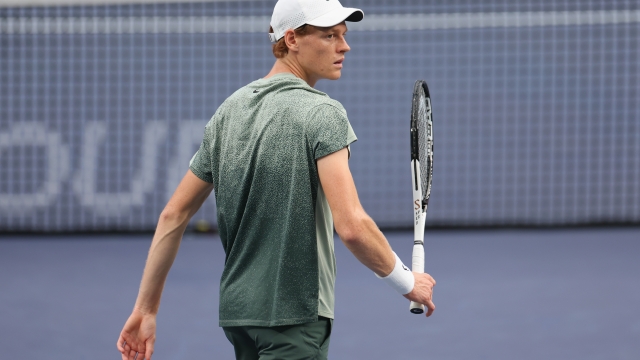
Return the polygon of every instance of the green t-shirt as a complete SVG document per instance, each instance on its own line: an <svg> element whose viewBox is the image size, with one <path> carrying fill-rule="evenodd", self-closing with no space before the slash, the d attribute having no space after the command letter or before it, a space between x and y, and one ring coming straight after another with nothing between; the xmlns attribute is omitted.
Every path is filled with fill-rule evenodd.
<svg viewBox="0 0 640 360"><path fill-rule="evenodd" d="M292 74L284 73L265 79L260 79L238 90L223 103L206 126L203 142L191 161L190 170L203 180L214 184L217 207L219 233L226 256L220 289L220 326L277 326L317 321L317 315L333 318L335 271L335 258L333 244L333 222L329 207L319 182L316 163L317 159L347 147L356 138L341 104Z"/></svg>

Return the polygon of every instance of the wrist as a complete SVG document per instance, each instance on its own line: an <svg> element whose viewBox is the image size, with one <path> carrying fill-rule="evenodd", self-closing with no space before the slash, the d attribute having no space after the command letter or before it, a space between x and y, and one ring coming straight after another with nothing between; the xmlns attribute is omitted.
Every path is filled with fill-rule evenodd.
<svg viewBox="0 0 640 360"><path fill-rule="evenodd" d="M403 264L400 258L394 253L396 260L394 267L390 274L384 277L382 277L376 274L376 276L382 280L401 294L405 295L411 292L415 284L415 279L413 274L409 268Z"/></svg>
<svg viewBox="0 0 640 360"><path fill-rule="evenodd" d="M156 308L138 305L136 304L134 307L133 311L140 314L144 316L150 316L148 315L156 316L158 311L158 309Z"/></svg>

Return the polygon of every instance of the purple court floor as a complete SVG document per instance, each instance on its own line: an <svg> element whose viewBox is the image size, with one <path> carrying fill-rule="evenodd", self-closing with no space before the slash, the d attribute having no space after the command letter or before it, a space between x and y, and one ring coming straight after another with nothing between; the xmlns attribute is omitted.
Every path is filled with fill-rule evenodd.
<svg viewBox="0 0 640 360"><path fill-rule="evenodd" d="M356 260L336 238L338 270L336 289L336 316L330 350L330 359L519 359L640 359L640 228L598 229L463 231L427 231L427 269L437 280L434 297L437 308L432 318L410 314L407 301L384 284ZM134 303L151 235L96 236L0 236L0 359L68 360L73 359L120 359L114 343ZM186 235L166 286L159 315L155 359L233 359L232 349L217 324L218 284L224 257L219 239L213 235ZM405 262L410 263L412 232L387 232L390 243Z"/></svg>

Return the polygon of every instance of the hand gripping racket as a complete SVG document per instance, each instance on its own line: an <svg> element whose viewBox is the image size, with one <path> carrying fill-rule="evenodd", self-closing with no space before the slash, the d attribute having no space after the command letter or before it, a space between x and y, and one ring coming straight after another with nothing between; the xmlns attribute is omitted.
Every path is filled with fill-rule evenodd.
<svg viewBox="0 0 640 360"><path fill-rule="evenodd" d="M422 80L417 80L414 86L412 103L411 124L411 161L414 219L414 243L412 259L412 272L424 273L424 231L426 214L431 190L433 158L433 144L432 121L430 94L426 82ZM410 311L415 314L422 314L424 310L424 305L411 301Z"/></svg>

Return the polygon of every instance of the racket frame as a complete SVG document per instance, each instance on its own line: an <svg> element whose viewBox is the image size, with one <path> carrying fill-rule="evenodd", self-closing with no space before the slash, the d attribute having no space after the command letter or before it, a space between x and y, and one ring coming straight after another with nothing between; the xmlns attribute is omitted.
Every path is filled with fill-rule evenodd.
<svg viewBox="0 0 640 360"><path fill-rule="evenodd" d="M418 273L424 273L424 259L425 255L424 246L424 235L426 215L431 188L431 178L433 163L432 159L433 153L433 133L431 113L431 103L429 91L426 82L422 80L417 80L414 86L411 123L411 165L413 202L414 224L414 243L412 255L412 271ZM419 152L419 140L418 127L416 122L419 97L417 95L420 86L423 88L425 94L427 119L427 124L429 127L429 131L427 135L427 150L429 154L429 177L427 183L426 195L423 199ZM425 312L424 305L412 301L410 304L410 312L416 314L421 314Z"/></svg>

